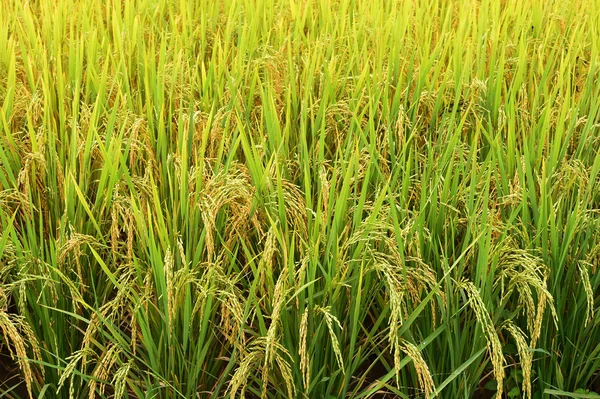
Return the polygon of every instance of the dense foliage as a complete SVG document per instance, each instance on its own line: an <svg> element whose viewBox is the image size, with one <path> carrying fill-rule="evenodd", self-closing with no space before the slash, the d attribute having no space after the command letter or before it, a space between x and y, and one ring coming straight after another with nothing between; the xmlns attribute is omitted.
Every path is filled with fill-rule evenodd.
<svg viewBox="0 0 600 399"><path fill-rule="evenodd" d="M600 381L600 12L597 1L520 0L410 1L359 0L3 0L0 5L0 350L5 368L18 372L0 379L0 393L49 398L368 398L473 398L488 392L499 398L595 397Z"/></svg>

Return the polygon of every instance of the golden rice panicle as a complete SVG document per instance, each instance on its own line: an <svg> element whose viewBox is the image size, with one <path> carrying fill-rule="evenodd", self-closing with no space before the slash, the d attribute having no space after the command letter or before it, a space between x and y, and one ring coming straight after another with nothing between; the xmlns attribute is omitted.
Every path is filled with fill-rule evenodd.
<svg viewBox="0 0 600 399"><path fill-rule="evenodd" d="M250 350L248 353L244 354L242 359L238 367L230 380L228 390L228 395L231 399L235 399L236 397L245 398L245 392L251 375L255 370L263 355L259 350Z"/></svg>
<svg viewBox="0 0 600 399"><path fill-rule="evenodd" d="M272 302L273 308L271 315L271 322L265 340L264 358L262 374L263 382L263 390L261 396L265 397L267 393L266 389L267 389L271 364L272 364L276 355L275 346L278 344L281 312L286 298L286 277L285 273L281 273L275 286Z"/></svg>
<svg viewBox="0 0 600 399"><path fill-rule="evenodd" d="M331 187L330 178L328 171L325 164L322 164L319 169L319 179L321 186L320 192L322 199L322 222L325 226L329 218L329 209L330 191Z"/></svg>
<svg viewBox="0 0 600 399"><path fill-rule="evenodd" d="M317 307L316 311L321 313L324 317L329 333L332 344L332 348L334 352L337 362L343 374L345 374L345 370L342 353L341 352L339 342L334 327L334 323L338 327L340 331L343 329L337 317L331 314L331 308L329 307L325 308L321 307Z"/></svg>
<svg viewBox="0 0 600 399"><path fill-rule="evenodd" d="M206 304L206 296L216 288L217 299L220 303L221 312L220 317L221 322L220 326L220 330L229 342L234 345L243 345L245 342L245 334L242 334L244 323L244 302L241 291L237 286L239 277L233 274L227 275L223 270L222 265L226 256L223 251L214 262L203 263L206 270L203 276L195 282L198 298L194 306L194 313Z"/></svg>
<svg viewBox="0 0 600 399"><path fill-rule="evenodd" d="M473 283L465 279L459 282L457 287L465 291L469 300L469 304L471 308L475 313L477 319L482 329L487 342L487 346L488 352L491 358L494 374L497 384L497 392L495 397L499 399L502 398L503 384L505 376L504 365L504 358L500 341L498 335L483 301L477 288Z"/></svg>
<svg viewBox="0 0 600 399"><path fill-rule="evenodd" d="M202 219L206 233L206 242L207 260L212 261L215 255L215 246L214 235L217 229L216 220L218 214L220 210L227 206L232 217L230 222L227 227L228 231L227 237L235 236L236 232L244 235L243 228L249 222L253 220L256 216L250 217L252 202L255 192L255 188L250 184L248 175L244 168L237 164L230 166L230 171L222 171L208 178L205 183L201 194L201 198L198 205L201 211Z"/></svg>
<svg viewBox="0 0 600 399"><path fill-rule="evenodd" d="M166 252L164 259L164 269L167 294L168 314L167 316L169 321L169 335L173 334L173 328L175 313L175 297L174 266L174 257L170 247L169 247Z"/></svg>
<svg viewBox="0 0 600 399"><path fill-rule="evenodd" d="M308 329L309 315L308 308L305 308L301 320L299 331L299 341L300 369L301 369L304 388L306 391L309 387L310 383L310 360L309 355L307 349Z"/></svg>
<svg viewBox="0 0 600 399"><path fill-rule="evenodd" d="M531 346L535 347L541 332L542 322L547 305L557 325L557 316L554 304L554 299L547 287L548 269L539 258L522 249L515 248L512 240L500 247L498 270L494 286L500 285L501 291L501 296L503 300L516 292L518 305L525 309L528 330L531 338ZM533 291L536 294L534 298Z"/></svg>
<svg viewBox="0 0 600 399"><path fill-rule="evenodd" d="M101 358L93 373L94 379L90 382L88 399L95 399L96 393L96 387L98 387L99 395L103 396L107 385L101 381L109 381L114 365L118 362L123 351L117 344L111 344L99 358Z"/></svg>
<svg viewBox="0 0 600 399"><path fill-rule="evenodd" d="M272 226L267 232L265 240L264 248L262 254L261 263L259 268L260 282L261 287L263 290L263 292L267 292L266 284L265 279L266 275L272 276L273 274L274 257L275 257L278 251L277 245L276 234Z"/></svg>
<svg viewBox="0 0 600 399"><path fill-rule="evenodd" d="M95 354L90 348L84 348L77 351L72 355L68 359L67 357L68 362L61 374L61 376L58 385L57 391L60 391L64 385L67 379L72 378L77 367L77 364L81 362L82 366L81 367L82 369L85 365L87 357L91 356ZM72 386L72 379L71 384Z"/></svg>
<svg viewBox="0 0 600 399"><path fill-rule="evenodd" d="M22 322L4 311L0 311L0 331L4 340L9 343L8 347L10 356L14 360L16 360L23 374L29 396L33 398L32 386L34 375L28 359L27 350L27 343L24 338L19 332L19 326ZM29 343L32 345L38 345L35 341Z"/></svg>
<svg viewBox="0 0 600 399"><path fill-rule="evenodd" d="M435 384L431 374L429 368L417 346L403 339L402 339L400 343L401 350L412 360L414 368L415 368L420 386L424 393L426 398L431 398L433 393L435 390Z"/></svg>
<svg viewBox="0 0 600 399"><path fill-rule="evenodd" d="M30 359L27 353L28 346L33 353L33 358L38 361L42 360L41 353L38 341L33 331L25 319L21 316L8 313L8 296L4 288L0 286L0 332L3 339L6 342L11 358L16 361L22 372L28 394L33 399L33 393L34 371L30 364Z"/></svg>
<svg viewBox="0 0 600 399"><path fill-rule="evenodd" d="M586 295L586 305L587 303L586 312L586 317L585 326L587 327L588 323L593 319L595 314L594 305L594 295L590 280L588 269L591 265L586 262L579 262L578 266L580 274L581 282L584 288L584 291Z"/></svg>
<svg viewBox="0 0 600 399"><path fill-rule="evenodd" d="M114 388L114 399L119 399L123 398L125 392L127 379L129 373L131 369L133 364L133 360L126 363L117 370L114 374L112 381Z"/></svg>
<svg viewBox="0 0 600 399"><path fill-rule="evenodd" d="M0 311L2 312L6 312L8 309L8 303L9 301L8 296L4 289L0 286Z"/></svg>
<svg viewBox="0 0 600 399"><path fill-rule="evenodd" d="M510 320L505 322L503 327L512 335L517 345L517 348L520 360L520 365L523 375L522 390L525 399L530 399L532 394L531 381L531 375L533 352L527 343L526 337L522 330L518 327Z"/></svg>

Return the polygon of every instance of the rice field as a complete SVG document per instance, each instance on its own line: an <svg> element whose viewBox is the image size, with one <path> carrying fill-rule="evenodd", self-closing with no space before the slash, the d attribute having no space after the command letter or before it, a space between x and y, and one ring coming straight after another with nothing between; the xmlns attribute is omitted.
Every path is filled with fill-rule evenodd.
<svg viewBox="0 0 600 399"><path fill-rule="evenodd" d="M600 3L596 0L29 0L3 0L0 5L0 398L258 398L332 399L337 398L600 398Z"/></svg>

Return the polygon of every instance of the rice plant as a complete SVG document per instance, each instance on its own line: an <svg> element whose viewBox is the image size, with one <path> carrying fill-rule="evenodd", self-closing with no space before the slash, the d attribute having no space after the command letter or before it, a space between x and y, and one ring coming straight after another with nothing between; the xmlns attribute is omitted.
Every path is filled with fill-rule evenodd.
<svg viewBox="0 0 600 399"><path fill-rule="evenodd" d="M221 0L3 0L0 5L0 397L45 398L505 398L600 398L600 119L600 5L599 1L517 0Z"/></svg>

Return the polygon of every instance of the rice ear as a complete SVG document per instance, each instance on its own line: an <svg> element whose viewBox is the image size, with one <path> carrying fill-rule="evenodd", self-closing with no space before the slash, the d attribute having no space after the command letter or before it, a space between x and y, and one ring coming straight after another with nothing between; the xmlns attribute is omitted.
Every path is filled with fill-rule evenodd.
<svg viewBox="0 0 600 399"><path fill-rule="evenodd" d="M578 267L580 274L581 280L586 296L586 305L587 303L586 312L586 317L585 326L587 327L588 323L593 320L595 314L594 305L594 296L593 291L590 280L588 269L590 265L585 262L579 262Z"/></svg>
<svg viewBox="0 0 600 399"><path fill-rule="evenodd" d="M7 313L3 310L0 310L0 332L3 338L9 345L7 345L11 358L15 360L21 369L29 397L33 399L33 390L34 374L27 353L27 346L35 348L34 353L39 353L38 344L37 340L32 332L27 332L24 336L18 331L28 327L22 318ZM42 360L38 358L37 360Z"/></svg>
<svg viewBox="0 0 600 399"><path fill-rule="evenodd" d="M332 347L339 367L345 376L345 369L343 360L338 339L334 329L334 323L341 330L343 329L337 317L331 314L330 307L325 308L321 307L317 307L315 310L323 315L329 332L330 338L332 342Z"/></svg>
<svg viewBox="0 0 600 399"><path fill-rule="evenodd" d="M428 366L417 346L401 338L400 345L401 350L412 360L418 378L419 384L424 393L426 398L431 398L435 390L435 384Z"/></svg>
<svg viewBox="0 0 600 399"><path fill-rule="evenodd" d="M120 399L124 396L128 374L132 368L133 364L133 360L129 361L122 366L115 372L112 381L113 386L114 384L114 399Z"/></svg>
<svg viewBox="0 0 600 399"><path fill-rule="evenodd" d="M499 399L502 398L504 377L505 379L504 362L505 362L500 341L498 335L483 301L476 286L470 281L463 279L457 285L458 289L464 290L469 300L469 305L474 312L486 338L488 353L491 359L495 378L497 383L497 391L495 397Z"/></svg>
<svg viewBox="0 0 600 399"><path fill-rule="evenodd" d="M533 353L526 340L526 337L522 330L518 327L510 320L509 320L504 323L503 328L509 332L513 337L516 343L520 361L520 366L523 374L522 391L525 399L530 399L532 394L531 381L531 376Z"/></svg>
<svg viewBox="0 0 600 399"><path fill-rule="evenodd" d="M307 308L305 308L302 317L300 325L299 334L300 342L299 347L300 363L300 367L302 374L303 382L305 390L309 389L310 381L310 361L307 349L308 322L309 318L309 313Z"/></svg>

